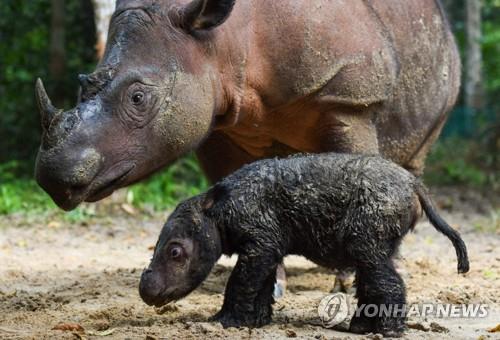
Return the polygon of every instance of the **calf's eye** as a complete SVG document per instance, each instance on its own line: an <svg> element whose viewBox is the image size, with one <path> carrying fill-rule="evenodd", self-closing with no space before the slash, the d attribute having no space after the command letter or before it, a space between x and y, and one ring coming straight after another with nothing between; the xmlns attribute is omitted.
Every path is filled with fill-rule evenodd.
<svg viewBox="0 0 500 340"><path fill-rule="evenodd" d="M180 257L182 253L182 251L180 247L174 247L170 250L170 254L171 258L176 259Z"/></svg>

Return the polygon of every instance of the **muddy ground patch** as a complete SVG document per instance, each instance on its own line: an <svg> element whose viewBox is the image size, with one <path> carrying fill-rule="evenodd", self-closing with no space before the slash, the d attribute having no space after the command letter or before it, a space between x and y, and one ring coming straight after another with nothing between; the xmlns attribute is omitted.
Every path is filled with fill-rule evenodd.
<svg viewBox="0 0 500 340"><path fill-rule="evenodd" d="M223 329L217 324L207 322L208 317L216 312L222 303L224 286L235 259L222 259L205 283L190 296L160 311L142 304L137 291L140 273L148 261L166 214L156 214L145 217L140 214L131 215L122 209L113 209L112 213L100 213L85 220L72 223L59 216L10 216L0 218L0 339L129 339L266 338L354 339L363 338L338 330L329 330L321 326L317 312L318 303L332 288L334 274L299 257L290 257L286 260L289 282L287 295L276 303L273 323L261 329ZM495 213L500 207L476 193L465 193L451 189L442 191L436 200L445 218L461 232L469 248L472 270L466 275L456 275L456 260L454 251L448 240L434 230L424 218L413 233L405 238L397 264L406 282L409 303L488 304L489 317L472 319L420 317L411 317L409 321L410 328L405 339L495 339L500 334L487 331L500 323L500 236ZM66 331L52 329L62 324L68 326Z"/></svg>

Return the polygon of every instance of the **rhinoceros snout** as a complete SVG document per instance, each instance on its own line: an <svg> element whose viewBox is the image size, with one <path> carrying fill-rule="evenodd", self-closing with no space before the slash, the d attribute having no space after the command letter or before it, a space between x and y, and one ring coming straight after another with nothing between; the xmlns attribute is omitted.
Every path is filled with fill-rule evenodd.
<svg viewBox="0 0 500 340"><path fill-rule="evenodd" d="M102 159L101 155L91 148L81 150L73 150L57 153L53 149L48 151L41 150L38 156L35 172L37 182L52 198L56 204L65 210L72 210L85 199L88 189L93 181L100 171L102 164Z"/></svg>

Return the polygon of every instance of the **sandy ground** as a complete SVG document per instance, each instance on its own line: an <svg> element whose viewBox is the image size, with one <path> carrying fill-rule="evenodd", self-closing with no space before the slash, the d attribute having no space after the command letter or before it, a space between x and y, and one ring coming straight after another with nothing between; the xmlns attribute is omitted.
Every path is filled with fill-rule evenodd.
<svg viewBox="0 0 500 340"><path fill-rule="evenodd" d="M376 335L360 337L341 330L330 330L321 326L317 312L318 302L332 289L334 274L299 257L289 257L286 261L289 283L287 295L276 303L273 323L261 329L235 329L223 330L218 324L206 322L207 318L216 312L222 303L224 286L235 259L222 259L206 282L190 296L161 311L144 305L138 295L137 288L141 271L148 261L166 214L149 215L131 214L113 204L112 208L98 208L97 216L87 218L77 223L70 223L59 214L46 216L9 216L0 218L0 339L117 339L280 338L337 339L380 338ZM500 333L487 332L500 323L500 238L498 216L492 215L492 211L499 211L500 207L476 193L442 189L436 199L444 217L461 232L469 248L472 270L466 275L456 275L456 262L454 250L448 240L438 233L423 219L414 232L407 236L402 246L398 267L406 282L409 303L482 303L488 305L489 317L472 319L420 317L411 317L408 322L410 329L404 337L410 339L500 339ZM73 330L62 331L52 329L60 324L74 324Z"/></svg>

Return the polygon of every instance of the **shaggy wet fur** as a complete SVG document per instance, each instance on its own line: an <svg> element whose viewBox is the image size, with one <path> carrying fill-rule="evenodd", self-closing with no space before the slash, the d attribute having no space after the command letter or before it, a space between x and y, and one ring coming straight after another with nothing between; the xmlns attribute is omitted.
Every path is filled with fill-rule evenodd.
<svg viewBox="0 0 500 340"><path fill-rule="evenodd" d="M273 299L272 294L276 268L287 254L302 255L321 266L340 269L350 267L355 268L358 304L405 304L405 285L391 262L402 238L413 228L423 209L433 225L451 240L457 252L459 272L467 272L469 267L465 245L459 235L436 214L419 180L402 168L379 157L341 154L325 154L266 160L251 164L224 179L206 194L195 197L179 206L172 218L177 219L177 224L167 222L162 235L177 235L176 230L195 230L219 240L223 254L239 254L238 261L229 279L222 309L213 319L221 322L225 327L238 326L260 327L271 321ZM393 336L403 334L405 322L404 316L368 318L360 315L351 321L350 330L357 333L375 332ZM180 223L178 217L186 208L196 212L197 218ZM157 249L151 265L163 258L163 250ZM192 220L200 220L205 224L205 228L194 226ZM192 262L204 263L203 254ZM142 281L147 282L148 278L143 276Z"/></svg>

